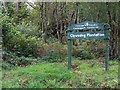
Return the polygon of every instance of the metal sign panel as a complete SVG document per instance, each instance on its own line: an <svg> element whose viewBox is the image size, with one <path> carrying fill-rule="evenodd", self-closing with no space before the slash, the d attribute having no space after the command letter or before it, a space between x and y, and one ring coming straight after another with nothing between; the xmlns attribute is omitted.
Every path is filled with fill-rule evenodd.
<svg viewBox="0 0 120 90"><path fill-rule="evenodd" d="M69 32L68 35L68 39L97 39L104 38L108 38L108 34L103 32Z"/></svg>
<svg viewBox="0 0 120 90"><path fill-rule="evenodd" d="M104 23L88 22L81 22L81 23L69 26L68 27L67 31L68 30L83 30L96 29L101 29L101 30L105 29L106 26L108 29L109 25Z"/></svg>

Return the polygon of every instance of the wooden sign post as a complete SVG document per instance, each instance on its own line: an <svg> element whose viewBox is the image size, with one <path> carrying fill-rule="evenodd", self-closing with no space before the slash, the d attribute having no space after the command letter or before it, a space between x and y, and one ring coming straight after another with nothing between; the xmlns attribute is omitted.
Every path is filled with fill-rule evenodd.
<svg viewBox="0 0 120 90"><path fill-rule="evenodd" d="M68 45L68 69L71 69L72 64L71 60L72 58L72 54L71 49L72 51L72 45L71 40L74 39L104 39L106 43L106 53L105 64L105 68L106 72L108 70L109 62L109 38L110 38L109 36L110 28L109 24L104 23L88 22L81 22L81 23L69 26L68 27L67 31ZM74 32L77 30L79 30L79 32ZM83 31L86 30L88 31Z"/></svg>

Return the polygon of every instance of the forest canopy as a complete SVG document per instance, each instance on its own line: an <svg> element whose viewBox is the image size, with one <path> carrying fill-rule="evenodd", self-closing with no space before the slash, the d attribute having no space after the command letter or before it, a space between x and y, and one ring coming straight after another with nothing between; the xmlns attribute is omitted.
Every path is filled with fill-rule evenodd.
<svg viewBox="0 0 120 90"><path fill-rule="evenodd" d="M111 28L110 45L110 57L113 58L118 58L119 56L120 45L119 44L120 41L119 36L120 30L119 32L120 27L119 23L120 21L119 16L120 4L117 2L101 2L97 3L93 2L88 3L80 2L71 3L65 2L61 2L57 3L53 2L33 2L35 3L27 2L1 2L2 6L2 10L1 17L2 24L3 42L3 49L13 51L17 51L22 53L31 54L36 53L32 51L34 51L38 48L41 41L48 43L51 41L55 41L56 39L61 43L65 44L67 41L66 35L67 26L74 24L75 24L86 21L92 21L102 23L107 23L109 24ZM73 44L77 43L79 42L74 41ZM19 50L22 48L24 50Z"/></svg>

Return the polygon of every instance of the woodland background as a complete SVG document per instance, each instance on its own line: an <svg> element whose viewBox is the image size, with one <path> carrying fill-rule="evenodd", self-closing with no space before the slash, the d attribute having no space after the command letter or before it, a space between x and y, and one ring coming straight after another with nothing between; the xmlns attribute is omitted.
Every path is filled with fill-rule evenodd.
<svg viewBox="0 0 120 90"><path fill-rule="evenodd" d="M5 45L8 50L16 49L19 47L15 47L15 43L18 43L15 41L11 39L7 34L11 31L11 34L13 32L21 34L24 38L24 35L27 41L28 37L31 38L38 39L38 38L46 43L52 40L49 39L58 39L56 40L63 44L66 43L67 43L66 32L68 24L69 25L75 24L86 21L91 21L103 23L109 23L111 27L110 52L110 57L113 58L118 58L119 56L120 46L119 48L120 36L119 37L120 30L119 32L120 27L119 23L120 21L119 17L120 17L119 13L120 7L120 3L116 2L112 3L111 2L107 3L102 2L98 3L93 2L89 3L85 3L81 2L73 3L62 2L58 3L50 2L43 2L45 3L35 2L34 4L29 2L24 3L22 2L13 3L9 2L4 2L6 3L2 3L2 11L1 16L2 22L3 44L3 48ZM16 39L14 34L13 36L16 40L17 38ZM15 30L9 30L12 28L13 29ZM16 28L14 28L15 27L16 25Z"/></svg>
<svg viewBox="0 0 120 90"><path fill-rule="evenodd" d="M33 84L33 87L40 87L40 85L47 87L73 87L78 87L74 85L90 87L92 86L105 87L114 87L118 84L117 77L117 67L113 65L118 65L115 60L120 59L120 13L119 15L120 9L120 2L91 2L87 3L83 2L36 2L4 2L0 1L1 7L0 5L1 10L0 14L1 34L2 60L3 58L1 65L3 69L3 87L31 87ZM83 65L78 71L82 70L86 70L95 65L95 68L92 68L93 72L91 75L95 73L100 74L102 72L104 76L96 81L96 77L88 80L87 76L89 71L83 71L84 75L82 80L77 77L76 76L72 83L70 79L72 76L69 72L66 76L63 71L68 72L68 70L61 66L61 70L58 64L60 64L67 66L67 62L68 58L67 55L68 51L67 46L67 27L70 25L77 24L81 22L87 21L91 21L101 23L107 23L111 26L110 39L110 60L112 60L113 69L108 73L104 73L101 69L101 67L103 68L105 57L105 43L103 39L95 40L72 40L73 46L72 44L73 50L72 48L73 61L78 60L78 62L73 64L72 68L76 71L76 66ZM40 66L42 71L48 70L51 74L50 68L53 72L56 66L56 73L59 77L51 75L51 78L57 77L56 79L52 79L48 78L46 72L44 72L46 76L45 76L40 73L35 76L37 79L35 83L33 82L29 83L30 80L25 78L21 71L26 74L25 68L30 65L35 65L40 63L40 65L32 67L39 71ZM8 74L13 72L9 70L17 67L24 67L18 70L18 68L13 75L12 73L13 77ZM108 80L114 80L110 82L107 82L106 75L112 75ZM55 81L59 78L63 77L67 77L62 81ZM33 70L31 75L35 75L34 69L29 69L29 70ZM43 81L39 81L39 76L43 77ZM58 74L58 70L63 76L60 77ZM86 60L91 60L87 64ZM50 64L55 62L59 63L57 64ZM18 78L10 79L15 76ZM9 72L6 75L6 69ZM43 62L46 62L45 67ZM100 65L99 70L98 67L99 63ZM80 71L77 73L81 75ZM46 80L46 78L51 80ZM16 72L19 75L17 76ZM81 81L81 85L79 82ZM12 83L8 82L11 81ZM60 84L65 83L67 84Z"/></svg>

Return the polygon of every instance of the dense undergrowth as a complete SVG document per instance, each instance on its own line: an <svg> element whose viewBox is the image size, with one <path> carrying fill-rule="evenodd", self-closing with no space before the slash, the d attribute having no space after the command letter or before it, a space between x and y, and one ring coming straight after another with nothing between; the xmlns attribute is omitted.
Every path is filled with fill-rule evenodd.
<svg viewBox="0 0 120 90"><path fill-rule="evenodd" d="M24 51L20 51L16 49L15 51L9 50L8 51L3 49L4 50L3 53L3 63L1 63L1 67L2 65L3 69L5 69L16 66L26 66L31 64L40 63L41 61L54 62L62 62L67 60L66 57L67 57L68 49L66 44L62 44L59 42L55 42L51 43L53 42L45 43L41 42L40 46L36 51L32 51L35 53L31 54L31 51L26 57L26 55ZM99 43L95 45L97 46L95 47L93 47L93 46L95 42L96 41L92 42L88 40L89 41L81 41L80 45L74 46L76 45L73 45L72 52L72 56L81 59L79 60L92 59L102 57L103 59L105 55L104 52L104 44L99 41L95 43ZM26 53L28 53L27 50ZM101 46L102 44L102 48ZM32 48L34 48L33 46ZM29 52L29 49L28 50ZM22 53L24 54L21 54Z"/></svg>

